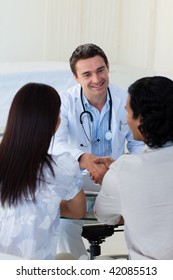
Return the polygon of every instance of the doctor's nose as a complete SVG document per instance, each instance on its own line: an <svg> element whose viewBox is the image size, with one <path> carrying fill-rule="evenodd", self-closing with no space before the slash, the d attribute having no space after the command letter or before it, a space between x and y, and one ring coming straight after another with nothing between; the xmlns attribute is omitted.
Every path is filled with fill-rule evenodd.
<svg viewBox="0 0 173 280"><path fill-rule="evenodd" d="M96 73L97 74L93 74L92 77L92 82L97 83L98 83L100 79L98 74Z"/></svg>

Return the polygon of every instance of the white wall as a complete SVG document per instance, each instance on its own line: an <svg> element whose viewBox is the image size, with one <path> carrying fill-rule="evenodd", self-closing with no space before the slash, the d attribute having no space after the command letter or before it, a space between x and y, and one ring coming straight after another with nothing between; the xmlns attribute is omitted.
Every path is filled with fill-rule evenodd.
<svg viewBox="0 0 173 280"><path fill-rule="evenodd" d="M0 62L39 61L61 61L68 62L70 56L75 47L82 43L93 42L101 46L105 51L108 56L111 66L116 64L143 70L143 71L157 73L165 73L169 75L173 75L173 69L172 65L173 57L173 0L62 0L0 0Z"/></svg>
<svg viewBox="0 0 173 280"><path fill-rule="evenodd" d="M44 60L45 44L45 5L46 2L43 0L5 0L7 1L0 0L0 62L8 62L31 61Z"/></svg>

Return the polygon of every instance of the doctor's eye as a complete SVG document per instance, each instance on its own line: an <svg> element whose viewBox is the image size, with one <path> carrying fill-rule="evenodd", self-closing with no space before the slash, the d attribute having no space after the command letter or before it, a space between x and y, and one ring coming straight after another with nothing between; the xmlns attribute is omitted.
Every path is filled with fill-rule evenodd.
<svg viewBox="0 0 173 280"><path fill-rule="evenodd" d="M102 67L98 69L97 72L97 73L101 73L105 71L105 67Z"/></svg>
<svg viewBox="0 0 173 280"><path fill-rule="evenodd" d="M91 76L91 73L87 72L86 74L85 72L82 76L85 78L87 78Z"/></svg>

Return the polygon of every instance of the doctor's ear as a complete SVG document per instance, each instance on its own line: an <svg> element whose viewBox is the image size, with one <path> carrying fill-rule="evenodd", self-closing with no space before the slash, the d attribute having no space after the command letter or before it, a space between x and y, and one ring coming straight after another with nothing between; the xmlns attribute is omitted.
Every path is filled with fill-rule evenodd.
<svg viewBox="0 0 173 280"><path fill-rule="evenodd" d="M77 76L77 75L74 74L73 76L77 83L78 81L79 83L79 80Z"/></svg>

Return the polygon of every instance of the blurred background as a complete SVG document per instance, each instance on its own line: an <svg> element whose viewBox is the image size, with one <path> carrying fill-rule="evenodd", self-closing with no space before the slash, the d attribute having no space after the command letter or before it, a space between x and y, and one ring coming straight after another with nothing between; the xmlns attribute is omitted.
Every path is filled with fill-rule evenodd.
<svg viewBox="0 0 173 280"><path fill-rule="evenodd" d="M111 65L123 65L129 67L134 67L149 71L173 74L173 1L171 0L36 0L0 0L0 62L9 62L54 61L68 62L70 56L73 50L80 44L88 42L92 42L99 45L106 52Z"/></svg>
<svg viewBox="0 0 173 280"><path fill-rule="evenodd" d="M68 65L69 59L74 49L79 45L85 43L94 43L99 45L104 50L108 57L110 64L110 77L111 81L119 85L127 88L130 84L140 77L148 75L164 75L171 78L173 77L173 0L35 0L0 0L0 128L5 126L9 106L16 91L25 83L29 81L37 81L48 83L55 87L59 91L69 86L74 83Z"/></svg>

